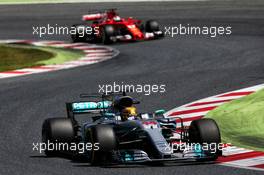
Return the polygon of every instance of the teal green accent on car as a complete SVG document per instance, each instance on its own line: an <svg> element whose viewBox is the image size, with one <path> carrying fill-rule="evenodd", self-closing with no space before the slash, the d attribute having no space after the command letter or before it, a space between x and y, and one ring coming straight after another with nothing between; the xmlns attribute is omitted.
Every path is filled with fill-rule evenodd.
<svg viewBox="0 0 264 175"><path fill-rule="evenodd" d="M126 152L124 158L125 156L125 161L133 161L134 157L133 154Z"/></svg>
<svg viewBox="0 0 264 175"><path fill-rule="evenodd" d="M98 102L97 104L97 108L101 109L105 109L110 107L112 103L111 101L101 101L103 102Z"/></svg>
<svg viewBox="0 0 264 175"><path fill-rule="evenodd" d="M155 113L157 115L161 115L165 113L165 110L163 109L158 109L160 110L156 110Z"/></svg>
<svg viewBox="0 0 264 175"><path fill-rule="evenodd" d="M100 102L77 102L72 104L72 107L74 111L79 111L90 110L105 109L109 108L111 105L112 104L111 101L104 101Z"/></svg>
<svg viewBox="0 0 264 175"><path fill-rule="evenodd" d="M74 103L72 104L73 110L90 110L97 109L97 103L95 102L81 102L77 103Z"/></svg>
<svg viewBox="0 0 264 175"><path fill-rule="evenodd" d="M114 117L117 116L113 113L106 112L105 114L104 112L104 116L107 117L112 118L110 117Z"/></svg>
<svg viewBox="0 0 264 175"><path fill-rule="evenodd" d="M202 147L200 144L195 144L194 147L194 151L196 155L196 156L201 157L203 157L204 156L202 152L203 152Z"/></svg>

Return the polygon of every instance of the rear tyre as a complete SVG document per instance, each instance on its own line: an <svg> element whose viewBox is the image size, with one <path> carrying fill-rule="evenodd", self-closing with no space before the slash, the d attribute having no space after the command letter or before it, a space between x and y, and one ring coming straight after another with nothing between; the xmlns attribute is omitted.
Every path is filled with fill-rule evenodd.
<svg viewBox="0 0 264 175"><path fill-rule="evenodd" d="M105 44L111 44L115 41L111 38L114 37L115 32L114 27L110 25L107 25L103 27L101 33L102 31L102 43Z"/></svg>
<svg viewBox="0 0 264 175"><path fill-rule="evenodd" d="M74 137L75 137L73 124L71 120L67 118L51 118L45 120L42 126L42 142L45 143L46 146L45 153L47 156L54 156L59 153L59 151L54 149L48 148L49 143L50 144L61 143L69 143L74 141Z"/></svg>
<svg viewBox="0 0 264 175"><path fill-rule="evenodd" d="M102 125L97 125L92 127L90 130L90 141L93 145L98 144L99 149L97 150L94 149L94 146L91 154L91 158L90 160L91 164L96 166L106 164L111 162L112 154L112 152L116 149L117 145L117 142L115 134L112 126L110 125L106 125L100 124Z"/></svg>
<svg viewBox="0 0 264 175"><path fill-rule="evenodd" d="M192 121L189 130L189 139L191 143L207 144L211 144L211 150L206 151L207 154L211 157L210 160L215 160L221 153L221 152L218 148L219 143L221 143L221 139L220 132L219 128L216 122L212 119L204 118L206 119L201 119Z"/></svg>
<svg viewBox="0 0 264 175"><path fill-rule="evenodd" d="M95 29L90 27L90 26L87 26L83 24L76 24L78 25L74 25L73 24L72 29L73 27L76 32L76 33L71 34L72 42L83 42L94 43L96 42ZM89 29L87 28L89 27Z"/></svg>
<svg viewBox="0 0 264 175"><path fill-rule="evenodd" d="M83 32L84 32L84 30L80 31L82 29L78 28L80 27L84 28L84 25L76 24L77 25L73 25L72 28L75 28L73 29L77 32L72 34L71 35L72 42L75 42L73 43L78 42L85 42L86 39L85 38L84 34L80 33Z"/></svg>

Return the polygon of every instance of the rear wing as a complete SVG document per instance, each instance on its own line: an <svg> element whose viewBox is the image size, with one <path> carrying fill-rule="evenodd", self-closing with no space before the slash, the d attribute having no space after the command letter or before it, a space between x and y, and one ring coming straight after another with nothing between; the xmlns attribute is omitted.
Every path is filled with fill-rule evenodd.
<svg viewBox="0 0 264 175"><path fill-rule="evenodd" d="M103 112L111 107L112 103L111 101L104 101L94 102L83 101L79 102L76 102L66 103L66 107L67 111L69 117L74 117L75 114L95 113L98 113Z"/></svg>
<svg viewBox="0 0 264 175"><path fill-rule="evenodd" d="M93 14L83 15L82 18L83 21L94 21L102 19L105 15L101 13L95 13L97 14Z"/></svg>
<svg viewBox="0 0 264 175"><path fill-rule="evenodd" d="M117 14L116 11L116 9L102 9L100 10L89 10L88 13L90 14L84 15L82 16L82 20L85 21L94 21L99 20L107 16L107 13Z"/></svg>
<svg viewBox="0 0 264 175"><path fill-rule="evenodd" d="M99 111L107 109L111 106L112 102L110 101L102 101L98 102L78 102L68 103L67 108L68 106L69 110L75 113L84 113L97 112L95 111L101 112Z"/></svg>
<svg viewBox="0 0 264 175"><path fill-rule="evenodd" d="M94 98L94 100L88 101L82 101L70 102L66 103L66 107L68 118L70 118L75 121L74 116L77 114L86 114L91 113L98 114L102 114L106 113L106 110L110 108L114 105L114 97L119 96L123 96L127 94L124 92L117 92L119 93L101 94L82 94L81 93L80 98L90 98L88 99Z"/></svg>

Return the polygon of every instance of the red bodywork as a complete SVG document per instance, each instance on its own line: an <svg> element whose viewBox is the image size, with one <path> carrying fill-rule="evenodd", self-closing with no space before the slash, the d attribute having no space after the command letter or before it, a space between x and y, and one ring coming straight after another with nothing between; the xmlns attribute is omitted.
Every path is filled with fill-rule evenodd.
<svg viewBox="0 0 264 175"><path fill-rule="evenodd" d="M92 27L95 28L95 27L99 29L99 32L95 35L99 35L97 36L100 37L103 26L107 25L111 25L120 30L124 30L130 34L132 38L128 39L129 40L141 40L146 39L145 34L140 30L140 26L142 22L143 21L134 19L131 17L124 19L126 18L120 18L115 10L109 10L109 11L102 13L98 13L86 15L85 16L84 14L82 19L85 21L92 21Z"/></svg>

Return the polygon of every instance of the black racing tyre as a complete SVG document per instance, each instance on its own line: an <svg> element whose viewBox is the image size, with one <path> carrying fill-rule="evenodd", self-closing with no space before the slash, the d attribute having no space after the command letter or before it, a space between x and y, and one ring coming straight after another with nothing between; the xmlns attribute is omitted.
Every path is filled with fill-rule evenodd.
<svg viewBox="0 0 264 175"><path fill-rule="evenodd" d="M199 144L205 143L209 143L207 144L214 143L219 143L221 142L220 131L217 124L213 119L205 118L206 119L201 119L192 121L189 130L189 137L191 142L194 143L201 143Z"/></svg>
<svg viewBox="0 0 264 175"><path fill-rule="evenodd" d="M153 32L161 30L159 28L159 23L157 21L153 20L150 20L146 21L145 27L145 31L148 32Z"/></svg>
<svg viewBox="0 0 264 175"><path fill-rule="evenodd" d="M56 150L51 150L47 149L48 143L54 143L52 144L59 143L69 143L74 141L75 136L73 124L71 120L67 118L50 118L45 120L42 126L42 142L46 144L45 154L48 156L52 156L57 154L60 151Z"/></svg>
<svg viewBox="0 0 264 175"><path fill-rule="evenodd" d="M189 139L191 143L208 144L212 144L211 147L213 149L217 151L214 153L209 153L212 151L208 150L208 154L210 154L211 155L213 160L215 160L221 152L218 148L219 143L221 143L221 139L220 132L219 128L217 124L213 119L205 118L206 119L201 119L192 121L189 130Z"/></svg>
<svg viewBox="0 0 264 175"><path fill-rule="evenodd" d="M72 43L73 41L74 43L77 42L85 42L85 37L81 37L83 36L79 33L77 28L79 28L77 27L82 25L74 25L71 27L74 28L75 31L76 29L76 33L71 34Z"/></svg>
<svg viewBox="0 0 264 175"><path fill-rule="evenodd" d="M113 37L115 35L115 31L114 27L110 25L107 25L103 27L101 31L102 33L102 43L105 44L112 44L114 41L110 38Z"/></svg>
<svg viewBox="0 0 264 175"><path fill-rule="evenodd" d="M94 32L95 33L94 29L91 30L93 31L87 30L85 29L91 26L88 26L84 24L75 24L77 25L73 25L72 28L74 28L76 31L76 33L71 34L72 42L85 42L94 43L96 39ZM91 33L86 33L89 32Z"/></svg>
<svg viewBox="0 0 264 175"><path fill-rule="evenodd" d="M117 141L113 127L111 125L101 124L102 125L97 125L92 127L90 131L90 140L93 145L94 145L97 143L99 148L100 149L96 150L93 149L91 153L91 158L90 160L91 164L96 166L106 164L111 162L112 152L116 149L117 145Z"/></svg>

